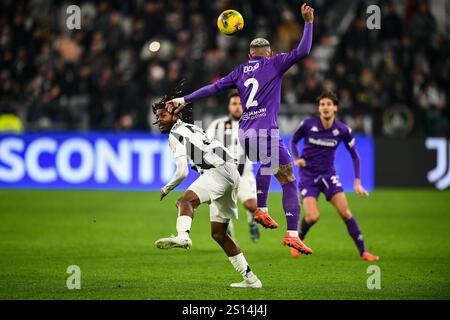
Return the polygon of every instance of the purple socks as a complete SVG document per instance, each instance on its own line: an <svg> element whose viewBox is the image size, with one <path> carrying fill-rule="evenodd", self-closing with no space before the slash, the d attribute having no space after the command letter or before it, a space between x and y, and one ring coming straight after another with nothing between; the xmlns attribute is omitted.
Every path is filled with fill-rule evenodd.
<svg viewBox="0 0 450 320"><path fill-rule="evenodd" d="M271 179L271 175L263 175L261 174L261 170L262 166L261 165L256 175L257 195L257 207L260 208L267 208L267 202L269 190Z"/></svg>
<svg viewBox="0 0 450 320"><path fill-rule="evenodd" d="M350 220L346 221L345 222L348 232L354 241L359 251L360 255L364 252L365 252L365 247L364 243L363 236L359 227L359 226L354 217L353 216Z"/></svg>
<svg viewBox="0 0 450 320"><path fill-rule="evenodd" d="M300 206L298 197L296 181L292 181L282 186L283 194L282 204L283 202L283 208L285 212L287 224L287 230L292 231L297 231L298 227L298 223L300 215ZM257 192L257 208L267 208L267 203L269 188L270 187L271 175L261 175L261 168L264 166L260 166L256 176Z"/></svg>
<svg viewBox="0 0 450 320"><path fill-rule="evenodd" d="M311 225L307 223L305 217L304 217L301 222L299 235L300 239L304 240L306 236L307 233L312 225L311 223Z"/></svg>
<svg viewBox="0 0 450 320"><path fill-rule="evenodd" d="M297 192L297 188L296 181L293 181L286 184L282 185L283 194L282 198L283 208L286 216L287 226L288 231L298 231L298 223L300 215L300 206Z"/></svg>

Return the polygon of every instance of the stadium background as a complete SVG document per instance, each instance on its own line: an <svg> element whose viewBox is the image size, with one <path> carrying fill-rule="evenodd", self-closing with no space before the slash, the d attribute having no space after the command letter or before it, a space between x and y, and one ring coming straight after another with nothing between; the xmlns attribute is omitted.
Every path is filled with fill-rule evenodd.
<svg viewBox="0 0 450 320"><path fill-rule="evenodd" d="M246 60L248 44L256 35L268 38L276 52L285 52L297 45L302 33L303 23L299 11L300 1L195 1L55 1L43 0L19 1L7 0L0 2L0 133L0 180L2 253L2 283L1 297L66 297L66 292L49 293L41 287L22 281L23 273L33 269L29 261L22 260L20 253L31 259L26 243L31 239L37 240L35 249L44 256L62 254L58 242L69 237L73 243L109 243L111 260L114 248L124 251L127 245L135 245L135 251L145 252L142 243L161 235L173 225L172 204L157 204L157 193L118 193L79 191L64 193L44 189L103 189L158 190L174 170L165 157L166 141L151 124L154 120L150 106L181 78L187 78L187 92L215 81ZM450 297L448 268L440 264L432 265L429 258L436 255L448 261L448 207L450 179L450 47L450 4L446 1L407 0L391 1L316 0L308 1L315 9L313 50L310 55L286 74L283 84L280 128L287 141L301 120L316 114L315 98L324 89L334 90L341 98L340 118L353 128L363 151L363 183L374 192L369 206L351 194L350 199L358 211L367 213L361 218L372 240L383 229L383 239L395 240L402 237L415 243L428 237L432 240L428 258L415 263L421 269L435 270L434 278L423 278L420 270L416 273L398 269L405 276L403 289L378 298ZM226 94L194 103L194 118L206 127L212 120L226 113ZM233 38L221 35L216 28L216 19L221 10L233 8L243 13L245 21L244 31ZM88 235L88 240L66 236L72 230L65 224L83 225L78 219L89 217L95 223L103 211L112 210L111 225L94 236L88 227L79 232L80 237ZM346 190L351 190L353 176L350 159L341 148L337 172L345 182ZM381 30L368 30L366 8L374 3L381 7ZM81 6L81 30L68 30L66 8L73 4ZM338 223L324 220L322 233L323 248L334 240L327 230ZM422 255L420 249L403 248L403 244L392 251L401 256ZM118 235L133 236L131 231L112 228L113 222L136 230L136 238L127 243ZM337 298L371 298L357 291L341 295L337 289ZM147 229L124 220L125 213L135 219L144 219ZM149 224L147 213L160 210L159 222ZM333 259L336 268L353 269L353 265ZM162 297L188 297L183 292L173 295L161 287ZM410 287L410 279L436 284ZM406 218L409 222L407 231L399 226ZM21 289L25 283L33 289L28 294ZM50 236L36 235L33 226ZM85 250L73 253L82 261ZM425 214L441 223L431 225ZM247 233L243 224L237 228L240 234ZM102 234L112 236L112 240L101 239ZM313 263L305 262L304 268L315 267ZM117 292L109 295L96 297L118 297ZM271 190L279 190L274 180ZM70 147L61 145L71 139ZM182 264L183 258L171 257ZM183 187L196 176L192 174ZM157 52L148 50L151 43ZM156 157L145 156L146 150ZM29 192L29 188L45 190ZM378 248L386 242L378 240ZM384 204L390 211L382 212ZM423 234L424 229L435 235Z"/></svg>

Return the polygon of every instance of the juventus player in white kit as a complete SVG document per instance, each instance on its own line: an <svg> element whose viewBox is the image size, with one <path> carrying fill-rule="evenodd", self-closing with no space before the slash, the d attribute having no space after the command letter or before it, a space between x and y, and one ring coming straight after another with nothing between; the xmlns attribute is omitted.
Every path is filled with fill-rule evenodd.
<svg viewBox="0 0 450 320"><path fill-rule="evenodd" d="M254 243L258 240L260 235L257 223L252 219L257 207L256 181L253 172L253 164L246 156L244 150L240 144L238 134L240 117L242 116L243 110L240 97L237 91L231 91L228 97L228 111L229 115L213 121L206 130L206 134L212 139L216 139L223 143L226 148L231 151L234 157L239 160L238 165L238 170L240 174L240 179L238 195L238 199L244 206L247 211L247 217L251 239ZM229 233L234 238L234 234L232 221L229 222Z"/></svg>
<svg viewBox="0 0 450 320"><path fill-rule="evenodd" d="M156 121L162 133L169 133L169 144L177 165L176 173L170 182L159 191L161 200L185 179L188 174L188 162L191 163L192 168L201 173L200 177L188 187L187 191L177 200L178 216L176 226L178 235L160 239L154 243L160 249L182 248L191 249L192 243L189 234L195 209L202 203L208 203L210 207L211 233L213 238L224 250L233 266L243 277L243 281L231 284L231 287L239 287L262 288L262 283L251 270L244 256L236 242L227 233L228 225L231 219L236 219L238 215L236 203L240 177L236 164L236 160L228 150L218 140L210 139L200 127L183 122L184 113L174 115L165 110L165 102L153 105L153 111L156 115Z"/></svg>

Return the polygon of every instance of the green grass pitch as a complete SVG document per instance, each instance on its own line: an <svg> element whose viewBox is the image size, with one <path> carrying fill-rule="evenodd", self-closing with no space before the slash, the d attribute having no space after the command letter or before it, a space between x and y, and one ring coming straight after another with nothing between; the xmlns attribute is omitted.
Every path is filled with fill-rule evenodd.
<svg viewBox="0 0 450 320"><path fill-rule="evenodd" d="M269 203L273 216L281 224L278 230L261 230L261 240L255 245L249 239L245 214L240 206L240 219L236 223L237 239L253 270L263 282L263 289L231 289L228 284L241 280L218 245L210 238L208 208L205 204L198 209L191 232L194 247L189 251L180 249L160 250L154 247L154 240L175 233L176 210L174 204L179 193L171 194L161 203L157 192L125 192L0 190L0 299L255 299L450 299L450 193L424 190L376 190L366 200L349 193L350 208L358 219L366 240L367 249L380 256L382 261L375 263L361 261L343 223L328 203L320 199L321 219L308 235L307 242L314 250L314 255L291 259L288 249L280 244L286 226L281 207L281 194L270 194ZM68 265L78 265L81 269L81 290L68 290L66 285ZM368 290L367 285L367 266L377 264L381 270L381 290Z"/></svg>

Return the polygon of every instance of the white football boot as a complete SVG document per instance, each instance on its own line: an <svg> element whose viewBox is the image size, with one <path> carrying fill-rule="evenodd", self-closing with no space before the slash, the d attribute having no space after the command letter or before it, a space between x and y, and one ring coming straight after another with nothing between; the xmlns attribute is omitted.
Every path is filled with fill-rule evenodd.
<svg viewBox="0 0 450 320"><path fill-rule="evenodd" d="M187 249L191 249L192 247L192 240L189 238L183 238L176 236L171 236L166 238L162 238L156 241L155 244L157 248L162 249L182 248Z"/></svg>
<svg viewBox="0 0 450 320"><path fill-rule="evenodd" d="M251 280L248 278L246 279L241 282L237 283L233 283L229 286L231 287L236 288L262 288L262 283L257 277L253 277L255 278Z"/></svg>

